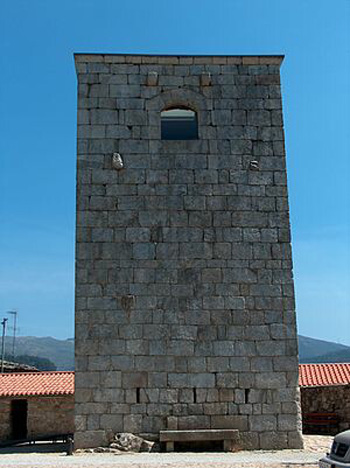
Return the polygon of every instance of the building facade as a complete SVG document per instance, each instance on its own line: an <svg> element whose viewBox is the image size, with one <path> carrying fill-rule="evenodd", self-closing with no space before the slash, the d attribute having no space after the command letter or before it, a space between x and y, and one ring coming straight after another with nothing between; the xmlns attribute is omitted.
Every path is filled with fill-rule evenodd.
<svg viewBox="0 0 350 468"><path fill-rule="evenodd" d="M74 434L74 372L32 372L28 371L19 373L0 373L0 444L10 440L33 439L37 437L48 437L59 434Z"/></svg>
<svg viewBox="0 0 350 468"><path fill-rule="evenodd" d="M281 56L148 56L77 54L75 58L78 81L78 140L76 274L76 447L105 444L109 433L122 431L156 435L163 429L189 429L234 428L239 430L243 448L294 448L302 446L299 397L297 344L280 79Z"/></svg>
<svg viewBox="0 0 350 468"><path fill-rule="evenodd" d="M334 435L339 432L350 429L350 363L325 363L323 364L301 364L299 367L299 380L301 395L301 404L304 433L314 433L324 434L326 433ZM315 415L320 421L314 426L311 422ZM333 419L336 423L327 425L327 418Z"/></svg>

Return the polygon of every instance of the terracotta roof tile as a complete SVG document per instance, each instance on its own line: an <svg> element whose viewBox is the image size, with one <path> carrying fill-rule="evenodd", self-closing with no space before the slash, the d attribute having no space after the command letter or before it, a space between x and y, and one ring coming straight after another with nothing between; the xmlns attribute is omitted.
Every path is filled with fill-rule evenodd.
<svg viewBox="0 0 350 468"><path fill-rule="evenodd" d="M299 385L303 387L316 386L324 386L343 385L350 384L350 363L330 363L326 364L299 364Z"/></svg>
<svg viewBox="0 0 350 468"><path fill-rule="evenodd" d="M11 396L24 396L47 395L74 395L74 372L70 371L59 371L57 372L34 372L12 373L0 373L0 397Z"/></svg>

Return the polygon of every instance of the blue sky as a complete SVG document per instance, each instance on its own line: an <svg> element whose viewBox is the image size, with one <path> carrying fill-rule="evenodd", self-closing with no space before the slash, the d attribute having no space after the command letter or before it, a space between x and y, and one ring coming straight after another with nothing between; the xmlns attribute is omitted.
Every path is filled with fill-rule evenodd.
<svg viewBox="0 0 350 468"><path fill-rule="evenodd" d="M191 54L285 54L282 76L295 275L299 332L305 335L350 344L350 191L349 187L350 61L350 2L346 0L185 0L110 0L2 0L0 7L0 126L1 130L0 147L0 217L1 266L0 271L0 319L9 309L18 308L20 334L65 338L73 336L74 282L76 87L73 52Z"/></svg>

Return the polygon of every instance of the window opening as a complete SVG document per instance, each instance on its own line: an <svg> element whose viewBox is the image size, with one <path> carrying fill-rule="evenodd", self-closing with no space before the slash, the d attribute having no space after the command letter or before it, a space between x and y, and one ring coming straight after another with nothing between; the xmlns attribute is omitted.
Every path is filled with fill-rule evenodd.
<svg viewBox="0 0 350 468"><path fill-rule="evenodd" d="M187 140L198 139L198 132L197 117L196 113L192 110L184 108L172 108L161 112L161 140Z"/></svg>
<svg viewBox="0 0 350 468"><path fill-rule="evenodd" d="M138 403L139 405L140 401L140 388L136 388L136 403Z"/></svg>
<svg viewBox="0 0 350 468"><path fill-rule="evenodd" d="M249 402L249 397L250 389L245 389L245 404L248 404Z"/></svg>

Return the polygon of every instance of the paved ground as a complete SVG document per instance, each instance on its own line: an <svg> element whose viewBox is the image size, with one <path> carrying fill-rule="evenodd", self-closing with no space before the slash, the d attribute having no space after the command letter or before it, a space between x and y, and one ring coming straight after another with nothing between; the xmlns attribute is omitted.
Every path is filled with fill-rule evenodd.
<svg viewBox="0 0 350 468"><path fill-rule="evenodd" d="M263 451L228 453L148 453L115 455L111 454L79 454L69 457L62 453L7 453L1 450L0 467L19 468L70 468L100 468L104 467L111 468L220 468L315 468L319 459L329 448L332 437L322 436L305 436L305 450Z"/></svg>

